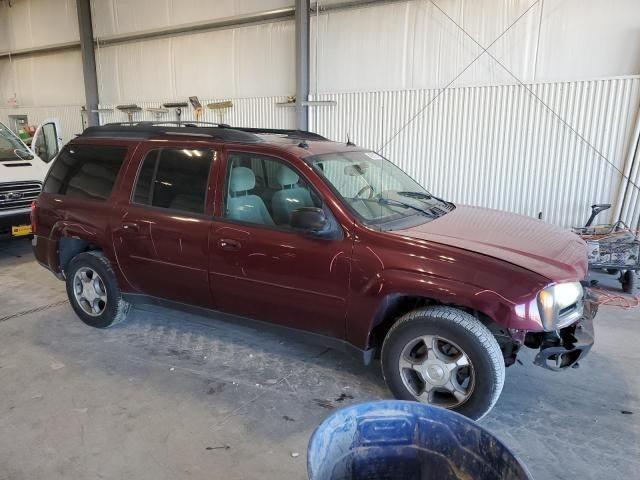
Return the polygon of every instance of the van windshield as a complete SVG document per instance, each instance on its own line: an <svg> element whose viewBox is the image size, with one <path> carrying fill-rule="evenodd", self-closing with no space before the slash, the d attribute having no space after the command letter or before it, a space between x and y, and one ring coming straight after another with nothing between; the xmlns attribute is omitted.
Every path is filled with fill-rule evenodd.
<svg viewBox="0 0 640 480"><path fill-rule="evenodd" d="M0 161L15 160L24 160L32 157L29 151L25 147L25 146L4 124L0 123Z"/></svg>
<svg viewBox="0 0 640 480"><path fill-rule="evenodd" d="M353 151L317 155L305 159L326 181L363 223L380 225L410 216L424 216L425 221L444 215L454 208L453 204L434 196L389 160L372 151Z"/></svg>

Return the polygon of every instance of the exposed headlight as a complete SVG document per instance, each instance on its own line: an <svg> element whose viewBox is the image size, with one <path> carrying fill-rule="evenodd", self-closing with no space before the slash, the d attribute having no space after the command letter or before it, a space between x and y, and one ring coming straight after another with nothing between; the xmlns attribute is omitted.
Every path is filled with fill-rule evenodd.
<svg viewBox="0 0 640 480"><path fill-rule="evenodd" d="M538 309L540 314L544 329L550 331L558 329L568 325L577 319L582 315L584 293L582 286L579 282L572 282L553 285L541 291L538 295Z"/></svg>

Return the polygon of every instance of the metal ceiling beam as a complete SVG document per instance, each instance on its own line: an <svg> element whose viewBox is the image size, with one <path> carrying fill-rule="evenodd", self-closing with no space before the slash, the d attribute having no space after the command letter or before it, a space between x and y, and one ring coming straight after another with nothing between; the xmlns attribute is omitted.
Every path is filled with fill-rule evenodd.
<svg viewBox="0 0 640 480"><path fill-rule="evenodd" d="M67 42L40 47L36 47L9 51L0 52L0 58L8 58L41 54L45 54L77 49L81 46L79 41L74 41L72 42Z"/></svg>
<svg viewBox="0 0 640 480"><path fill-rule="evenodd" d="M411 0L349 0L344 2L327 4L327 5L320 4L320 13L327 12L345 10L393 3L406 3ZM317 2L311 3L311 11L315 13L317 10Z"/></svg>
<svg viewBox="0 0 640 480"><path fill-rule="evenodd" d="M100 46L104 46L163 37L167 37L222 29L233 28L244 25L266 23L277 21L288 20L295 18L296 7L287 7L253 14L241 15L214 20L184 24L177 26L147 30L140 32L114 35L97 38L96 41ZM406 2L410 0L352 0L324 6L320 3L320 12L330 12L384 4ZM304 2L309 4L309 10L315 13L318 7L316 3Z"/></svg>
<svg viewBox="0 0 640 480"><path fill-rule="evenodd" d="M95 39L99 46L105 46L149 39L189 34L198 32L232 28L243 25L264 23L290 19L294 18L295 12L294 6L280 9L273 10L252 14L235 16L211 21L195 22L172 27L165 27L133 33L129 33L107 36Z"/></svg>
<svg viewBox="0 0 640 480"><path fill-rule="evenodd" d="M308 130L308 106L307 102L309 98L310 68L310 0L296 0L295 15L295 60L296 94L296 128L304 131Z"/></svg>

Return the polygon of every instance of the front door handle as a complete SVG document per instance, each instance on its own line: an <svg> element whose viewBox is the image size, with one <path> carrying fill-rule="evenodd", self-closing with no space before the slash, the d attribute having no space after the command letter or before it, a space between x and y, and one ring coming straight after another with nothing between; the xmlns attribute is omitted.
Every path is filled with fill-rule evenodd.
<svg viewBox="0 0 640 480"><path fill-rule="evenodd" d="M239 241L232 239L227 239L223 238L218 241L218 247L224 250L232 251L236 251L240 250L242 245Z"/></svg>
<svg viewBox="0 0 640 480"><path fill-rule="evenodd" d="M140 231L140 228L138 224L133 222L126 222L122 223L122 228L124 232L129 233L136 233Z"/></svg>

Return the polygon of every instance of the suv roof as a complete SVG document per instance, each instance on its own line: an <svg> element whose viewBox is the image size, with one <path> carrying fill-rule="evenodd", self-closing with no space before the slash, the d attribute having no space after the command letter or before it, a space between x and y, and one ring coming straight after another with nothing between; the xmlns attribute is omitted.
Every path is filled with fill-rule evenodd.
<svg viewBox="0 0 640 480"><path fill-rule="evenodd" d="M179 136L192 140L211 140L225 143L262 145L275 147L281 150L290 151L295 150L295 154L301 158L319 154L361 150L352 143L346 144L332 141L319 134L303 130L233 127L223 123L216 123L185 121L180 123L171 121L153 122L133 122L111 123L101 126L89 127L69 143L81 143L85 139L148 140Z"/></svg>
<svg viewBox="0 0 640 480"><path fill-rule="evenodd" d="M249 128L233 127L223 123L215 123L187 121L183 122L136 122L110 123L103 126L89 127L78 137L91 138L111 138L144 139L157 138L169 135L181 135L201 137L208 137L220 141L234 143L260 143L268 141L262 134L270 134L294 140L301 140L328 141L328 139L318 134L300 130Z"/></svg>

